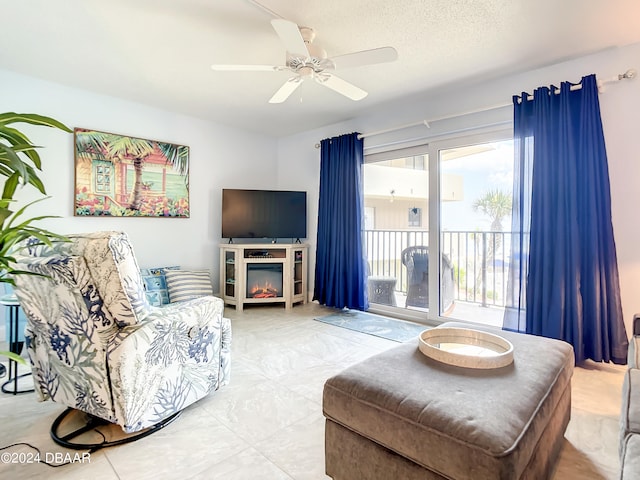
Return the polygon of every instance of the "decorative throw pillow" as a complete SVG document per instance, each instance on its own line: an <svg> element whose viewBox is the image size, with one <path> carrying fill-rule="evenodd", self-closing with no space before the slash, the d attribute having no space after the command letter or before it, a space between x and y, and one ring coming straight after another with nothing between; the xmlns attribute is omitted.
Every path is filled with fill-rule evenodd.
<svg viewBox="0 0 640 480"><path fill-rule="evenodd" d="M166 271L181 269L179 266L170 266L168 267L158 267L145 269L141 269L140 272L145 285L145 292L147 299L151 305L156 306L166 305L166 304L170 303L165 275Z"/></svg>
<svg viewBox="0 0 640 480"><path fill-rule="evenodd" d="M149 304L153 306L159 307L169 302L163 302L163 297L160 291L152 291L146 290L145 295ZM164 293L168 296L168 293L165 289Z"/></svg>
<svg viewBox="0 0 640 480"><path fill-rule="evenodd" d="M187 300L202 296L213 295L210 274L209 270L167 270L165 274L169 297L171 303Z"/></svg>

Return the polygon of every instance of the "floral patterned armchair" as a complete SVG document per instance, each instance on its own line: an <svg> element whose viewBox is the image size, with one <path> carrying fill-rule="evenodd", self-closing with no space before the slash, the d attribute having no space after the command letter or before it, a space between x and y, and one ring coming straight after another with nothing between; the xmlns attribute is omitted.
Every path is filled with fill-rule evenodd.
<svg viewBox="0 0 640 480"><path fill-rule="evenodd" d="M98 232L69 236L70 242L56 244L53 248L42 245L27 247L16 257L16 268L42 275L17 275L15 292L28 319L25 335L37 395L40 401L52 400L121 426L125 433L137 432L157 425L229 382L231 330L230 321L222 316L223 304L221 299L209 296L155 308L147 302L137 263L126 234L119 232Z"/></svg>

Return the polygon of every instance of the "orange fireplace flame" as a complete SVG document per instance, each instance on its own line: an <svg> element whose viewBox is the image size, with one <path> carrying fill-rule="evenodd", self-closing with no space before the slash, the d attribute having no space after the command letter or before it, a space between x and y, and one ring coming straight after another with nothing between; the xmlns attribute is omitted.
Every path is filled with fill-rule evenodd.
<svg viewBox="0 0 640 480"><path fill-rule="evenodd" d="M273 286L270 282L265 282L265 285L255 285L249 289L249 293L252 298L273 298L279 296L279 292L277 288Z"/></svg>

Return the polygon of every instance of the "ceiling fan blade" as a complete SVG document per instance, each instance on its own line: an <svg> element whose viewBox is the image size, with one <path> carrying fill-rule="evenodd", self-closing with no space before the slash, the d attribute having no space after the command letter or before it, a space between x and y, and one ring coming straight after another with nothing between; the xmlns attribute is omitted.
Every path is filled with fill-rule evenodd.
<svg viewBox="0 0 640 480"><path fill-rule="evenodd" d="M279 71L288 68L283 66L263 65L235 65L215 64L211 65L211 69L215 71Z"/></svg>
<svg viewBox="0 0 640 480"><path fill-rule="evenodd" d="M355 52L334 57L331 59L334 63L336 68L349 68L367 65L396 61L399 53L392 47L383 47L374 49Z"/></svg>
<svg viewBox="0 0 640 480"><path fill-rule="evenodd" d="M357 101L365 98L368 94L367 92L344 80L331 74L324 73L321 75L316 75L315 80L319 83L351 99Z"/></svg>
<svg viewBox="0 0 640 480"><path fill-rule="evenodd" d="M276 32L285 46L286 50L291 54L303 55L308 58L309 54L307 47L301 34L298 25L290 21L282 19L272 19L271 23Z"/></svg>
<svg viewBox="0 0 640 480"><path fill-rule="evenodd" d="M281 103L285 101L301 84L303 80L300 76L296 76L291 78L281 86L277 92L273 95L269 101L269 103Z"/></svg>

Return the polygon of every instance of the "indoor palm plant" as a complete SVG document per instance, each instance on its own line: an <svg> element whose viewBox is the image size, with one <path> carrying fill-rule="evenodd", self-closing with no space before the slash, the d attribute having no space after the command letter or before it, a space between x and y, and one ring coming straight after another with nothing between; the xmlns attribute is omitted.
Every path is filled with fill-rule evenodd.
<svg viewBox="0 0 640 480"><path fill-rule="evenodd" d="M37 173L41 168L41 160L37 151L39 147L33 144L25 134L11 125L21 123L57 128L66 132L71 132L70 128L51 118L35 114L19 114L11 112L0 114L0 174L4 179L0 201L0 283L14 284L12 276L32 273L12 269L13 254L17 244L32 237L49 246L54 241L65 240L62 236L36 226L35 222L51 216L39 216L24 219L25 208L45 198L39 199L17 209L13 197L19 185L31 185L44 195L46 195L45 187ZM20 356L10 352L1 351L0 354L18 361L24 361Z"/></svg>

